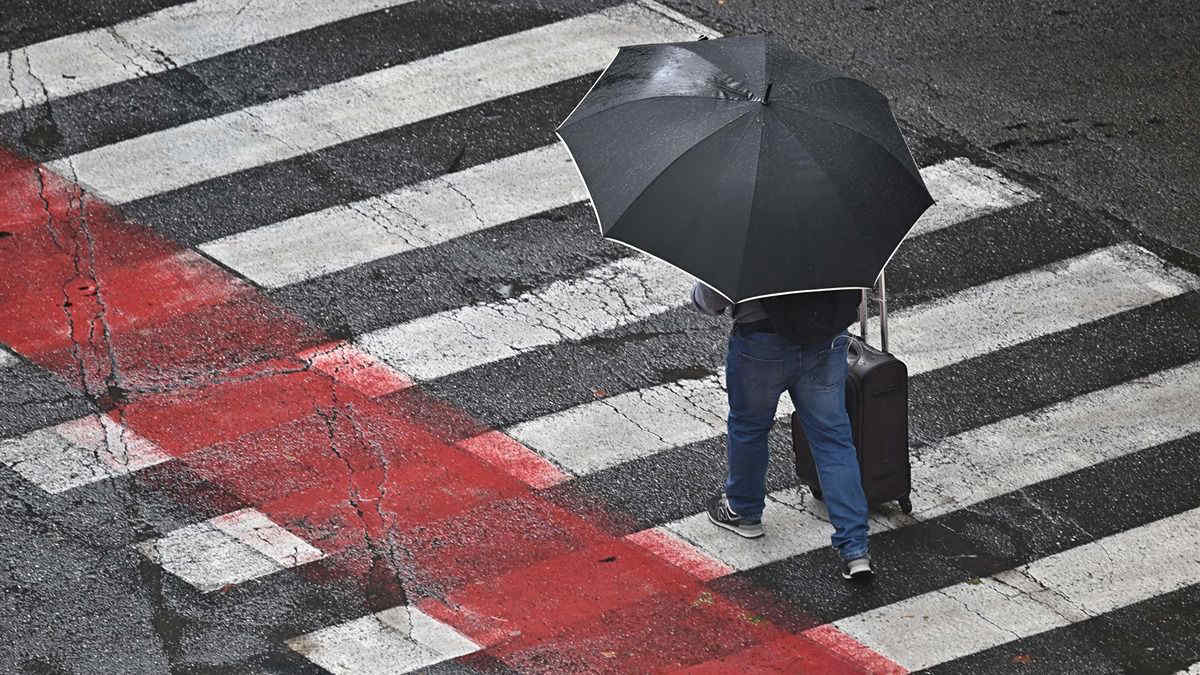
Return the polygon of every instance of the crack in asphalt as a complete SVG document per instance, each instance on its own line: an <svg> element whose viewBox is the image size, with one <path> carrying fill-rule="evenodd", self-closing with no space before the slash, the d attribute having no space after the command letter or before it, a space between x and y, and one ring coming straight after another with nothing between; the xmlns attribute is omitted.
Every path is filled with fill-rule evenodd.
<svg viewBox="0 0 1200 675"><path fill-rule="evenodd" d="M1071 598L1059 588L1051 586L1035 576L1027 565L1015 570L1020 574L1044 590L1056 596L1069 605L1073 607L1082 614L1090 618L1094 618L1097 614L1090 611L1084 606ZM1065 616L1055 608L1047 604L1032 596L1027 596L1032 600L1041 604L1065 619L1073 623L1079 619Z"/></svg>
<svg viewBox="0 0 1200 675"><path fill-rule="evenodd" d="M125 48L127 54L122 54L123 58L119 58L108 51L100 41L93 43L97 50L111 61L126 71L132 73L137 77L146 77L154 74L134 60L133 56L138 55L138 50L123 36L119 34L115 27L110 26L105 28L105 32L111 36L117 44Z"/></svg>
<svg viewBox="0 0 1200 675"><path fill-rule="evenodd" d="M1023 636L1008 628L1001 626L985 616L981 613L973 608L965 601L955 597L949 593L946 589L937 589L935 592L950 600L959 604L970 613L975 615L984 622L993 627L999 631L1013 636L1013 639L1019 639ZM988 591L1001 595L995 588L988 586Z"/></svg>
<svg viewBox="0 0 1200 675"><path fill-rule="evenodd" d="M34 174L37 180L37 190L39 199L46 214L45 228L56 248L66 253L66 249L63 243L59 239L58 234L54 228L53 223L53 216L50 203L45 193L46 185L43 169L40 165L35 168Z"/></svg>
<svg viewBox="0 0 1200 675"><path fill-rule="evenodd" d="M406 230L398 224L393 223L385 214L380 212L374 207L379 204L385 205L391 210L410 220L414 226L419 226L419 221L414 217L384 198L355 202L348 202L345 206L381 227L385 232L398 238L410 249L416 249L422 247L425 243L410 239ZM371 205L371 213L366 212L367 204Z"/></svg>
<svg viewBox="0 0 1200 675"><path fill-rule="evenodd" d="M394 519L383 510L382 503L388 495L387 485L391 466L385 450L376 443L370 440L355 416L355 406L349 402L343 404L339 399L337 389L339 382L332 374L320 373L329 383L330 406L328 412L317 407L316 414L324 421L329 442L329 450L346 466L349 491L347 499L359 518L362 529L362 543L373 559L386 561L393 579L403 592L405 579L401 572L410 566L401 564L400 557L412 561L412 554L397 543L393 534ZM345 407L347 414L341 416L350 426L357 440L370 449L381 465L382 471L379 484L379 497L372 499L363 498L350 478L358 473L349 459L340 450L335 422L339 417L338 410ZM370 536L365 507L366 502L372 502L376 514L385 526L385 541L380 542ZM310 358L306 363L310 370L313 362Z"/></svg>
<svg viewBox="0 0 1200 675"><path fill-rule="evenodd" d="M483 228L487 228L487 223L480 214L477 204L469 196L450 180L443 175L437 179L453 192L459 195L468 205L479 225Z"/></svg>
<svg viewBox="0 0 1200 675"><path fill-rule="evenodd" d="M149 59L166 69L171 69L179 67L175 61L159 48L151 44L140 45L120 33L115 26L109 26L104 29L115 41L133 55ZM141 72L144 77L155 73L136 62L133 58L128 58L129 62ZM106 52L105 56L113 57Z"/></svg>
<svg viewBox="0 0 1200 675"><path fill-rule="evenodd" d="M234 13L233 18L238 19L243 13L251 4L253 4L254 0L246 0L238 10Z"/></svg>
<svg viewBox="0 0 1200 675"><path fill-rule="evenodd" d="M6 56L6 61L8 77L8 83L19 103L21 112L26 109L27 104L19 89L16 85L15 78L14 51L9 51ZM26 50L17 50L26 55L26 60L28 63L28 55Z"/></svg>

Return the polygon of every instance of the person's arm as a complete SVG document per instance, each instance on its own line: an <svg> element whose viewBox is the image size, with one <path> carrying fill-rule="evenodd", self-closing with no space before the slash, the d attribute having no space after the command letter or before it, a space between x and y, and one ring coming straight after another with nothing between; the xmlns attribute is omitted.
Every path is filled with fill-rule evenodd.
<svg viewBox="0 0 1200 675"><path fill-rule="evenodd" d="M726 308L732 304L729 300L712 290L702 283L696 282L692 290L692 302L694 307L705 314L716 316L722 314Z"/></svg>

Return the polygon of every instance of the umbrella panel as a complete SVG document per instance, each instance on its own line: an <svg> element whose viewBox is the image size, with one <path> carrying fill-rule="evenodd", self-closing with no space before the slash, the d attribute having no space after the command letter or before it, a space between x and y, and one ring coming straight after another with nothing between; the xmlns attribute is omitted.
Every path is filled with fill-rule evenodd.
<svg viewBox="0 0 1200 675"><path fill-rule="evenodd" d="M577 166L588 188L603 232L620 218L630 204L658 176L683 154L728 123L758 106L744 102L735 104L709 99L675 97L633 102L600 115L583 118L559 130L559 135L571 148ZM585 152L575 152L575 148L584 148Z"/></svg>
<svg viewBox="0 0 1200 675"><path fill-rule="evenodd" d="M625 212L604 234L609 237L650 253L685 270L732 298L737 283L753 197L762 131L761 105L758 110L752 110L723 127L681 155L642 191Z"/></svg>

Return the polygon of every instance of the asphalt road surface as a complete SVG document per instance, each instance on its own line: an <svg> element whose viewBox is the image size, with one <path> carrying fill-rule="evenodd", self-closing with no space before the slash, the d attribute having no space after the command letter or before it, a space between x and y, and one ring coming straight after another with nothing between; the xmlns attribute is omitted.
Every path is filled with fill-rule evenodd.
<svg viewBox="0 0 1200 675"><path fill-rule="evenodd" d="M1197 14L1182 3L853 3L468 0L103 1L9 2L0 22L0 390L0 671L21 673L764 672L1176 673L1200 671L1200 281L1196 150ZM621 45L764 30L888 92L936 203L888 266L893 351L909 365L914 514L884 504L872 517L873 585L848 587L837 576L824 507L794 481L785 401L773 433L765 539L746 541L709 525L701 512L724 478L724 321L690 310L687 275L598 237L587 195L554 131Z"/></svg>

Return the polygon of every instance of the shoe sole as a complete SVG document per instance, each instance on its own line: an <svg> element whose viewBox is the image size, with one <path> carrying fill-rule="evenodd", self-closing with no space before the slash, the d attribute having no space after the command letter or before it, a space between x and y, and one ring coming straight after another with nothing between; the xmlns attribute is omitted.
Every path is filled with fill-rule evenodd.
<svg viewBox="0 0 1200 675"><path fill-rule="evenodd" d="M855 574L848 574L842 571L841 575L844 580L859 582L863 582L868 581L874 578L874 574L873 571L859 572Z"/></svg>
<svg viewBox="0 0 1200 675"><path fill-rule="evenodd" d="M710 514L708 514L708 518L711 523L745 538L752 539L762 537L765 533L762 529L755 533L747 533L729 524L718 521Z"/></svg>

